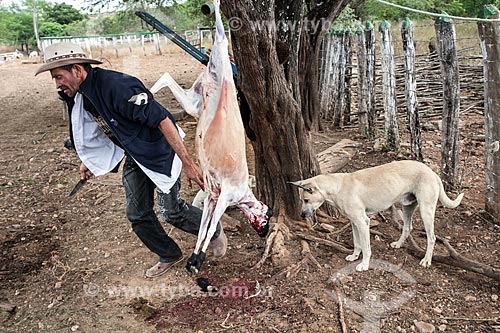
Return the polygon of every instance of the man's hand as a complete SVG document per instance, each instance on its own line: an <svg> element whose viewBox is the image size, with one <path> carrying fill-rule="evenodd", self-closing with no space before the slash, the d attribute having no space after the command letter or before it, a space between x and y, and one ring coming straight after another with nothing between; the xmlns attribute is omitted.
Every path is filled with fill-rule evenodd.
<svg viewBox="0 0 500 333"><path fill-rule="evenodd" d="M81 162L80 169L80 178L86 180L88 180L93 177L93 175L91 171L82 163Z"/></svg>
<svg viewBox="0 0 500 333"><path fill-rule="evenodd" d="M185 176L187 180L189 188L192 188L192 184L191 182L192 180L196 182L200 187L202 190L206 190L204 188L203 178L202 174L197 166L193 163L192 165L186 166L185 165L184 172Z"/></svg>

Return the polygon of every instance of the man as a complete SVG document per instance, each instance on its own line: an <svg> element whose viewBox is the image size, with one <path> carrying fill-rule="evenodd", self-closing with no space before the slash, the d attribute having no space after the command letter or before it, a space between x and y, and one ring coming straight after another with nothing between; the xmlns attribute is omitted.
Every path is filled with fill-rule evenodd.
<svg viewBox="0 0 500 333"><path fill-rule="evenodd" d="M61 97L68 105L70 124L70 136L73 146L82 162L80 168L81 179L87 180L94 175L98 176L117 170L121 161L125 157L122 179L126 194L126 214L135 233L150 250L159 256L159 261L145 272L145 277L158 277L183 259L179 246L165 232L154 211L154 191L156 187L159 211L167 222L187 232L197 235L203 211L186 203L180 196L180 175L182 167L190 185L193 180L203 189L203 180L200 171L189 155L183 143L184 132L177 126L171 114L155 100L146 87L137 78L118 72L92 67L91 64L102 64L98 60L88 59L80 46L70 43L57 43L47 47L44 52L45 63L35 72L35 75L49 70ZM214 257L224 256L227 245L227 239L220 225L211 242Z"/></svg>

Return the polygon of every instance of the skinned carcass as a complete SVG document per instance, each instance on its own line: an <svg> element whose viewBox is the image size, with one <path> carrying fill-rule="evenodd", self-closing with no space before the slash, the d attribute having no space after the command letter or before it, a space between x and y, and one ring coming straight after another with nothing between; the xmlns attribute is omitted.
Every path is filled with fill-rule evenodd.
<svg viewBox="0 0 500 333"><path fill-rule="evenodd" d="M152 94L166 86L170 88L176 98L186 112L198 119L195 142L198 161L203 174L205 189L207 196L204 201L204 208L196 245L193 254L188 260L186 268L191 273L198 273L204 260L206 251L220 219L228 206L237 206L243 211L248 221L261 237L266 237L269 227L268 222L272 212L265 204L257 200L251 190L248 183L249 178L245 146L245 133L239 110L236 90L231 66L228 55L228 43L221 20L219 8L220 1L214 1L216 21L216 35L207 66L189 90L183 90L167 72L158 80L151 89Z"/></svg>

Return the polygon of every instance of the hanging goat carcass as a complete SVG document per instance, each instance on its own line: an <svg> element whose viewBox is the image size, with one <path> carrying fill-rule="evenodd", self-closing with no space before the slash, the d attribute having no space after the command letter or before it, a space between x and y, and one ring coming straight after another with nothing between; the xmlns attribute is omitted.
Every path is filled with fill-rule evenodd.
<svg viewBox="0 0 500 333"><path fill-rule="evenodd" d="M198 273L204 260L207 248L219 221L228 206L238 206L244 213L248 221L261 237L266 237L269 227L269 222L272 212L266 205L256 199L248 184L248 170L245 147L245 134L237 99L237 92L228 55L228 43L220 15L219 7L220 3L216 0L214 3L216 20L216 34L209 61L206 68L197 79L189 90L183 90L167 72L158 80L151 89L152 94L167 85L183 108L191 115L198 119L195 142L197 155L204 177L205 189L208 195L204 201L204 209L196 246L192 255L187 262L186 269L191 273Z"/></svg>

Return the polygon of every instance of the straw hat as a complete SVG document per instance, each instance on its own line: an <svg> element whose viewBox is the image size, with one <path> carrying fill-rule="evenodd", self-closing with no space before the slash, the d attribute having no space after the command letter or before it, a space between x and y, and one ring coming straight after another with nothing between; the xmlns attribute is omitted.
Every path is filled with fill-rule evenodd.
<svg viewBox="0 0 500 333"><path fill-rule="evenodd" d="M88 63L91 64L102 64L102 62L94 59L87 58L82 48L76 44L64 42L59 42L61 43L56 43L49 46L44 50L44 64L37 69L35 76L43 72L59 67L74 64Z"/></svg>

